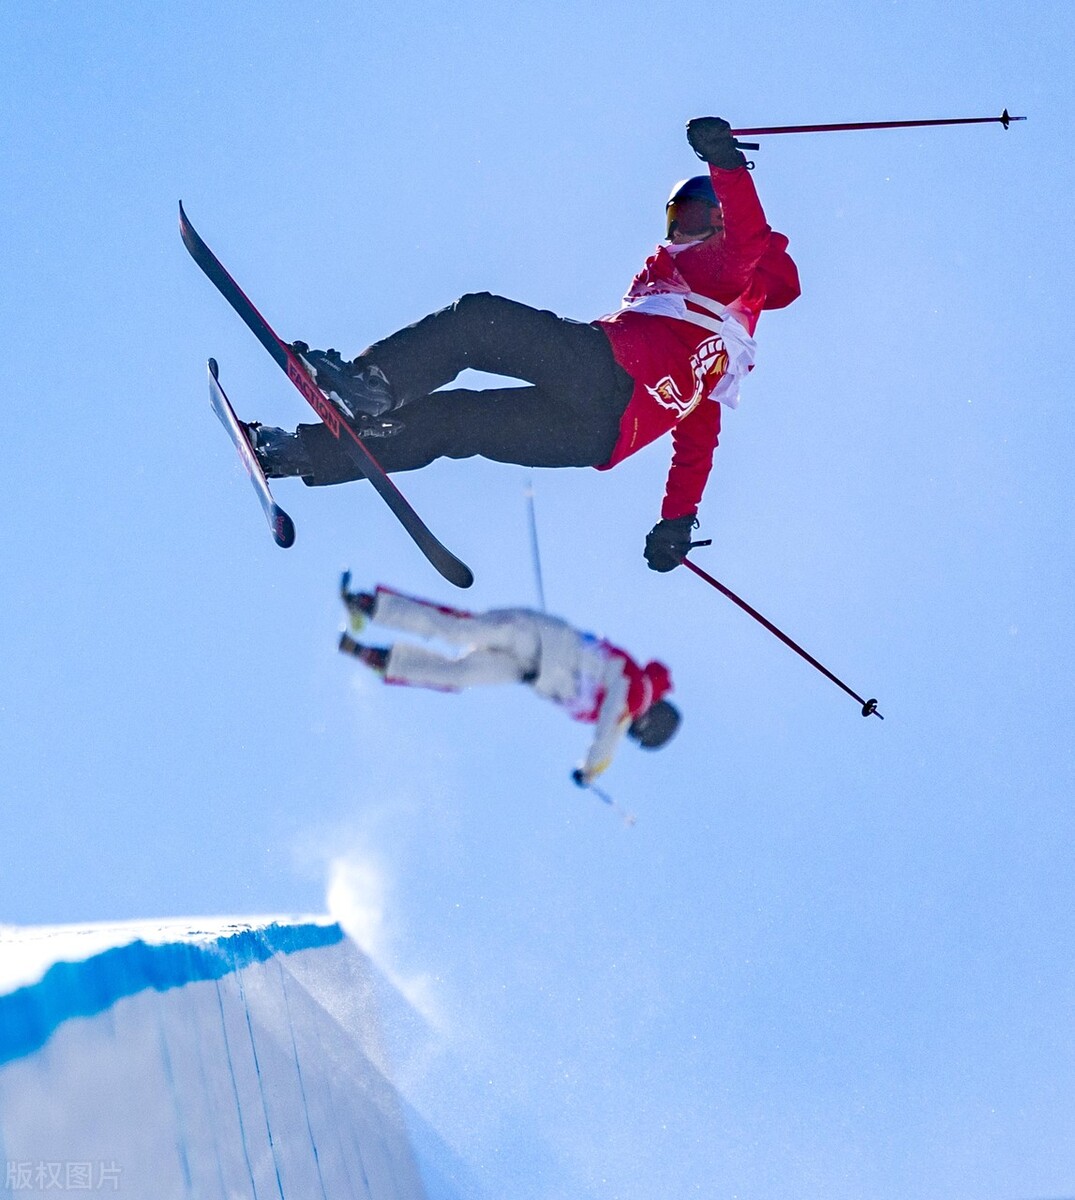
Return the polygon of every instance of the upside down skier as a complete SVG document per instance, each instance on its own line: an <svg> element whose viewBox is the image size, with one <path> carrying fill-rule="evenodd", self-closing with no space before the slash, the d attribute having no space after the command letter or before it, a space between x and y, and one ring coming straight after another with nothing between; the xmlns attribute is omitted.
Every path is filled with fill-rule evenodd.
<svg viewBox="0 0 1075 1200"><path fill-rule="evenodd" d="M571 774L575 782L584 787L607 768L624 733L649 750L665 745L681 723L678 711L666 698L672 687L669 670L658 661L640 665L622 649L544 613L518 608L473 613L414 598L380 585L371 592L348 592L349 572L341 580L341 595L350 613L352 630L358 632L369 622L424 639L435 639L461 651L450 657L413 642L399 641L387 648L359 643L347 631L340 636L339 648L379 673L385 682L454 692L471 687L520 682L567 710L572 719L595 725L593 741L582 766Z"/></svg>
<svg viewBox="0 0 1075 1200"><path fill-rule="evenodd" d="M761 311L788 306L800 293L797 270L787 251L788 239L768 226L743 155L723 118L703 117L687 122L688 142L710 171L676 185L666 205L667 237L633 281L618 311L587 324L487 293L473 293L370 346L349 364L334 351L312 351L301 342L294 345L330 396L373 435L389 433L377 443L376 458L388 472L418 469L441 457L482 457L526 466L611 468L666 432L672 432L673 454L659 519L646 538L645 557L652 570L669 571L679 564L688 549L720 429L721 406L737 407L739 383L755 363L754 333ZM331 484L362 477L350 449L321 424L301 425L293 433L253 423L246 428L268 477L299 475L311 486ZM438 390L467 368L520 379L529 387Z"/></svg>

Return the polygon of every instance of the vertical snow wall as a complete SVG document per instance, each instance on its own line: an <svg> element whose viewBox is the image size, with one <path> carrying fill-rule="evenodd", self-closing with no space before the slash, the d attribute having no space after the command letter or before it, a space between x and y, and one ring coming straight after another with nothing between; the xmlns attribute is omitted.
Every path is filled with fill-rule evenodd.
<svg viewBox="0 0 1075 1200"><path fill-rule="evenodd" d="M379 1013L385 982L334 922L314 918L253 921L192 921L91 928L0 929L0 1165L6 1192L93 1191L156 1199L270 1197L284 1200L347 1197L375 1200L429 1200L409 1136L408 1117L385 1059Z"/></svg>

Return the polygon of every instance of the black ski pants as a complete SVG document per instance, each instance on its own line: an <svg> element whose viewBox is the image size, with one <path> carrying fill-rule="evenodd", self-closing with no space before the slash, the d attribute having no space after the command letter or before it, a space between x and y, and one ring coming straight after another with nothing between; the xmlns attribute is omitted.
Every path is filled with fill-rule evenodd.
<svg viewBox="0 0 1075 1200"><path fill-rule="evenodd" d="M501 462L543 467L594 466L609 460L619 433L619 426L634 386L631 376L615 361L608 338L598 326L563 318L489 293L471 294L370 346L360 358L382 370L403 407L391 414L405 426L398 434L370 442L370 449L388 473L418 469L441 457L464 458L477 455ZM314 471L305 481L314 485L336 483L360 477L360 468L324 425L300 425L298 431ZM467 368L522 380L527 386L439 390Z"/></svg>

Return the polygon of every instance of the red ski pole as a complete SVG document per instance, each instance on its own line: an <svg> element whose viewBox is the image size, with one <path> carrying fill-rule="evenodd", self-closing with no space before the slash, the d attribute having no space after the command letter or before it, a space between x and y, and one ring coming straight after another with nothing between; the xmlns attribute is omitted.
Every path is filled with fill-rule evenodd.
<svg viewBox="0 0 1075 1200"><path fill-rule="evenodd" d="M782 641L859 703L864 717L874 715L883 720L883 716L877 709L877 700L872 698L865 700L768 620L724 585L688 559L683 557L681 563L732 601ZM708 544L708 542L692 543L692 546Z"/></svg>
<svg viewBox="0 0 1075 1200"><path fill-rule="evenodd" d="M769 127L743 128L730 130L733 136L786 134L917 127L987 123L1001 123L1006 130L1012 121L1026 121L1026 116L1010 116L1006 107L1000 117L983 117L925 120L800 125Z"/></svg>

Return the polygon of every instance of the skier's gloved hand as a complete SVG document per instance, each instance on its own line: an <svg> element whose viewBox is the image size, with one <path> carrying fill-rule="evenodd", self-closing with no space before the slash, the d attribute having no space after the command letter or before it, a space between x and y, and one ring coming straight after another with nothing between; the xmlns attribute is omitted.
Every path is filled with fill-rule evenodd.
<svg viewBox="0 0 1075 1200"><path fill-rule="evenodd" d="M746 166L746 158L738 147L731 133L731 125L725 120L718 117L692 118L687 124L687 139L698 157L721 169L733 169Z"/></svg>
<svg viewBox="0 0 1075 1200"><path fill-rule="evenodd" d="M695 513L672 519L662 519L655 525L646 538L644 554L647 563L651 569L660 572L670 571L679 565L690 550L692 529L698 524Z"/></svg>
<svg viewBox="0 0 1075 1200"><path fill-rule="evenodd" d="M577 768L571 772L571 780L580 788L587 786L589 781L583 768Z"/></svg>

